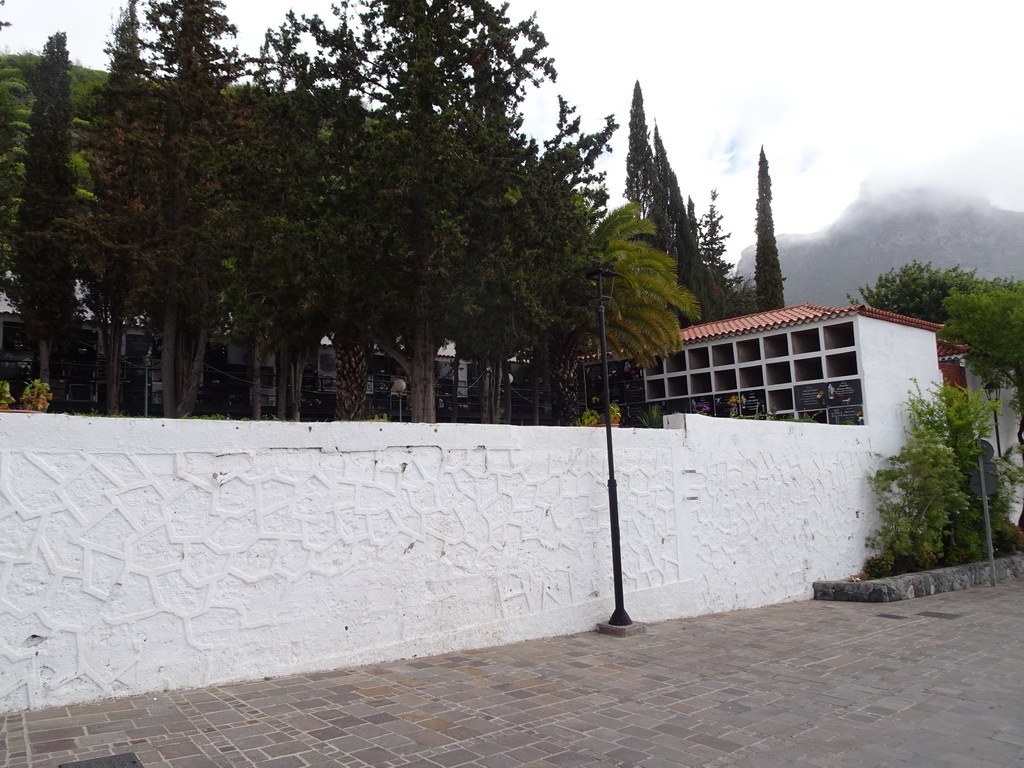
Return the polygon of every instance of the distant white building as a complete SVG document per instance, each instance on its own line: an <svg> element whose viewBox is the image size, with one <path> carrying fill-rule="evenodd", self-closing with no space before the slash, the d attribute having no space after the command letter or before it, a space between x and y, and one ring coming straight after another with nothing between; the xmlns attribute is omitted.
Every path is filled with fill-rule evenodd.
<svg viewBox="0 0 1024 768"><path fill-rule="evenodd" d="M693 326L681 331L685 349L645 372L645 400L664 404L668 412L755 416L767 414L814 419L829 424L902 424L904 404L915 380L923 391L942 381L935 334L942 326L861 305L836 308L806 304Z"/></svg>

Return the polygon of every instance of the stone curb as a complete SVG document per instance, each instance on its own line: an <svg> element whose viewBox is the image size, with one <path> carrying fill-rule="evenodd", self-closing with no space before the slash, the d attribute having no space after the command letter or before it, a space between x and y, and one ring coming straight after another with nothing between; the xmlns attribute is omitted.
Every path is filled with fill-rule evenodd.
<svg viewBox="0 0 1024 768"><path fill-rule="evenodd" d="M944 592L960 590L989 583L989 562L979 562L879 579L859 582L841 581L818 581L813 583L814 599L856 602L892 602ZM1024 554L1018 554L1010 557L1000 558L995 561L997 581L1024 576Z"/></svg>

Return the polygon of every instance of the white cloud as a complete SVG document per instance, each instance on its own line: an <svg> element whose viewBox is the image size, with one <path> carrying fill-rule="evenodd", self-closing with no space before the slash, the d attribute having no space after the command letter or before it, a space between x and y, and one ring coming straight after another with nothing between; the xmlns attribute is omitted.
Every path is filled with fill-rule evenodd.
<svg viewBox="0 0 1024 768"><path fill-rule="evenodd" d="M969 5L948 0L869 0L853 5L812 0L724 0L712 3L646 0L511 0L509 15L516 21L536 11L560 75L554 90L529 100L530 125L551 125L555 117L554 92L578 106L586 128L596 131L606 114L615 114L621 127L613 143L614 153L604 161L610 191L616 198L623 189L630 103L634 81L641 81L649 126L658 125L684 193L693 197L699 212L707 207L709 190L718 187L733 260L753 239L757 152L764 145L772 172L776 232L813 232L829 224L858 194L862 184L935 183L987 197L999 205L1024 211L1024 102L1019 97L1019 33L1024 26L1024 5L1004 0L979 0ZM68 31L70 55L91 66L104 66L103 46L119 3L115 0L8 0L0 15L15 24L0 34L0 44L13 50L40 49L48 34L63 28ZM329 14L330 0L227 0L227 12L239 29L239 46L255 52L267 27L279 25L290 6L300 13Z"/></svg>

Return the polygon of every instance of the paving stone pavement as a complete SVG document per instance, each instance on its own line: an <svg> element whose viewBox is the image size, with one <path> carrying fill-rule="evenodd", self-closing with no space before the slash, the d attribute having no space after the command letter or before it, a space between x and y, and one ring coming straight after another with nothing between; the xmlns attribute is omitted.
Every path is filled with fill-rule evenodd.
<svg viewBox="0 0 1024 768"><path fill-rule="evenodd" d="M736 766L740 768L911 766L934 768L991 768L1024 765L1024 579L887 605L809 601L650 625L645 636L618 638L591 633L364 667L0 715L0 763L11 768L47 766L134 751L146 768L353 766L479 766L483 768L605 766Z"/></svg>

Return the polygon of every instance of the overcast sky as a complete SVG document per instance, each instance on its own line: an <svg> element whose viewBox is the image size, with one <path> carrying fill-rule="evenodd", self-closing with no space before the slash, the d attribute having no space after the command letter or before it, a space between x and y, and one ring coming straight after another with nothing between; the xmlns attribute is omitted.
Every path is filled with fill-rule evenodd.
<svg viewBox="0 0 1024 768"><path fill-rule="evenodd" d="M540 133L554 122L557 92L577 106L587 128L597 129L605 115L614 114L620 127L604 165L613 202L622 202L632 85L640 80L650 129L656 121L683 193L693 198L699 214L707 208L711 188L717 188L733 262L754 239L757 155L764 145L773 183L776 233L811 233L829 225L865 188L877 191L891 186L932 185L983 197L1001 207L1024 211L1024 100L1021 95L1024 6L1019 0L964 2L889 0L854 3L745 0L631 0L511 0L509 13L514 21L535 12L559 71L558 83L527 102L528 125ZM12 52L40 51L48 35L65 30L72 59L91 68L107 68L103 48L122 0L6 0L0 18L13 23L0 33L0 47ZM286 10L329 15L330 0L226 0L227 14L239 29L238 46L255 53L267 27L280 25Z"/></svg>

